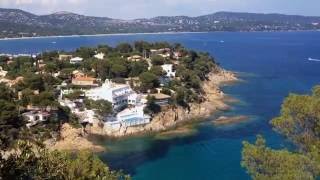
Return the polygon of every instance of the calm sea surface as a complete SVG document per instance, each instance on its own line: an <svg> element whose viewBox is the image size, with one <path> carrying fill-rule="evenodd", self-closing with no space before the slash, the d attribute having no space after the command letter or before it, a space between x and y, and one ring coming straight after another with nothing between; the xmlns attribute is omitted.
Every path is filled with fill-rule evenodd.
<svg viewBox="0 0 320 180"><path fill-rule="evenodd" d="M36 53L48 50L72 50L80 46L94 46L98 44L104 44L115 45L121 42L131 42L136 40L180 42L187 47L197 50L210 52L225 69L239 72L244 82L224 87L224 91L231 96L241 101L233 106L232 110L222 113L226 115L244 115L252 117L250 121L236 125L220 127L215 127L209 122L203 122L196 127L197 133L187 137L180 137L165 139L157 139L151 136L124 139L120 141L104 141L105 145L109 148L109 152L99 156L115 169L123 169L137 180L204 179L224 179L228 180L239 179L250 179L244 169L240 167L242 141L246 140L253 141L257 134L263 134L270 145L276 148L282 148L287 146L288 142L284 141L282 137L273 132L269 124L269 120L278 115L282 100L290 93L308 93L312 86L320 83L320 62L308 61L308 58L320 59L320 32L288 32L266 33L234 33L221 32L217 33L138 35L126 35L91 37L75 37L55 38L12 40L0 41L0 53Z"/></svg>

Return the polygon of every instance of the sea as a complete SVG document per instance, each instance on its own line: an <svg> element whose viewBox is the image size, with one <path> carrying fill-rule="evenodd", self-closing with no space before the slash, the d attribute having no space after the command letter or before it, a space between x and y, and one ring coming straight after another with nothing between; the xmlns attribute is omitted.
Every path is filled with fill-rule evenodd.
<svg viewBox="0 0 320 180"><path fill-rule="evenodd" d="M305 94L310 92L313 86L320 84L320 61L310 61L310 59L320 59L320 32L215 32L211 33L184 33L162 34L137 34L63 37L54 37L31 39L0 40L0 53L38 53L43 51L58 50L70 51L82 46L95 46L99 44L107 44L113 46L123 42L133 42L139 40L154 42L159 41L178 42L191 49L210 53L223 68L236 72L242 81L234 84L224 86L223 91L229 96L238 100L230 104L232 108L219 114L225 116L249 116L248 121L230 125L216 126L211 122L217 117L213 116L205 121L192 125L196 132L185 136L175 136L164 138L159 138L155 135L148 135L136 137L129 137L121 140L111 139L103 139L98 141L107 147L107 151L98 155L105 162L114 169L122 169L125 173L129 173L135 180L199 180L215 179L224 180L243 180L251 178L241 166L242 141L254 142L257 134L261 134L266 138L268 145L276 149L291 148L290 142L273 130L269 122L279 114L283 99L291 93Z"/></svg>

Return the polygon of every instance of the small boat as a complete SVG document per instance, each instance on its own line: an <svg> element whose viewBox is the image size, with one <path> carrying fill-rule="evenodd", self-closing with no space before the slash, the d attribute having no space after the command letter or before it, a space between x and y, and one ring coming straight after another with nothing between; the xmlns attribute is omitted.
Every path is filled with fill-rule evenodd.
<svg viewBox="0 0 320 180"><path fill-rule="evenodd" d="M226 41L221 40L220 43L224 43Z"/></svg>
<svg viewBox="0 0 320 180"><path fill-rule="evenodd" d="M54 41L50 43L55 44L57 43Z"/></svg>
<svg viewBox="0 0 320 180"><path fill-rule="evenodd" d="M312 58L309 57L308 60L311 61L315 61L320 62L320 59L316 59Z"/></svg>

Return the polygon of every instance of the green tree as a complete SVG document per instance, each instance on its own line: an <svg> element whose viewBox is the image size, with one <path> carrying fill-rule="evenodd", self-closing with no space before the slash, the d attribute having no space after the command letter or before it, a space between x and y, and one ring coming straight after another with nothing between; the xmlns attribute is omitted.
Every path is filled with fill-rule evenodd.
<svg viewBox="0 0 320 180"><path fill-rule="evenodd" d="M135 50L141 53L143 53L144 50L149 50L151 45L150 44L150 43L143 41L136 41L134 44L134 46Z"/></svg>
<svg viewBox="0 0 320 180"><path fill-rule="evenodd" d="M52 74L56 72L58 69L57 65L54 63L47 63L45 67L44 68L45 72Z"/></svg>
<svg viewBox="0 0 320 180"><path fill-rule="evenodd" d="M91 153L83 151L72 155L72 154L55 151L50 152L41 146L24 141L20 141L15 149L15 151L5 158L1 156L0 159L0 177L4 179L33 179L37 180L44 179L56 179L60 180L71 179L77 180L86 179L111 180L130 179L129 175L125 175L121 172L111 171L108 166L103 163L95 156Z"/></svg>
<svg viewBox="0 0 320 180"><path fill-rule="evenodd" d="M86 59L93 57L95 54L96 49L95 48L81 47L77 49L75 53L75 55L83 58Z"/></svg>
<svg viewBox="0 0 320 180"><path fill-rule="evenodd" d="M247 142L244 142L244 148L242 154L242 166L246 168L248 172L252 177L253 179L262 180L301 180L299 179L311 180L315 179L319 173L319 163L317 166L317 162L305 155L298 153L289 152L288 150L273 150L265 146L265 140L259 135L255 144L251 144Z"/></svg>
<svg viewBox="0 0 320 180"><path fill-rule="evenodd" d="M131 45L127 43L119 43L121 44L117 45L116 50L117 48L118 52L123 53L129 53L133 51L133 49Z"/></svg>
<svg viewBox="0 0 320 180"><path fill-rule="evenodd" d="M19 116L19 112L17 106L14 102L13 100L14 96L13 92L3 84L1 82L0 87L0 145L1 149L6 148L11 145L18 136L19 134L19 130L24 124L22 120L21 120Z"/></svg>
<svg viewBox="0 0 320 180"><path fill-rule="evenodd" d="M155 74L155 75L160 77L161 76L166 75L166 73L162 68L161 66L152 66L152 68L150 70L151 73Z"/></svg>
<svg viewBox="0 0 320 180"><path fill-rule="evenodd" d="M142 73L148 71L148 66L147 62L143 61L138 61L140 62L134 62L130 63L130 71L129 76L132 77L136 77L140 75Z"/></svg>
<svg viewBox="0 0 320 180"><path fill-rule="evenodd" d="M91 109L96 111L99 116L104 117L105 117L113 112L113 109L112 105L109 101L103 100L99 100L95 101L90 99L85 99L85 102L84 102L87 109Z"/></svg>
<svg viewBox="0 0 320 180"><path fill-rule="evenodd" d="M158 77L154 74L150 72L146 72L142 73L139 77L139 78L141 82L140 89L144 92L148 91L147 90L155 88L159 86L159 82Z"/></svg>
<svg viewBox="0 0 320 180"><path fill-rule="evenodd" d="M31 88L29 89L43 91L45 90L45 85L43 79L40 75L30 74L29 74L25 76L24 79L23 83L26 87L27 88Z"/></svg>
<svg viewBox="0 0 320 180"><path fill-rule="evenodd" d="M320 96L319 98L320 87L316 86L313 91L313 95L302 95L290 94L283 103L280 116L273 119L271 123L274 129L292 141L297 147L294 153L287 150L275 150L265 147L265 141L260 137L258 137L256 144L251 144L245 141L242 156L242 166L246 168L251 176L255 179L316 179L320 174Z"/></svg>
<svg viewBox="0 0 320 180"><path fill-rule="evenodd" d="M163 64L165 63L165 59L161 56L155 56L153 57L152 57L151 61L154 66L164 65Z"/></svg>
<svg viewBox="0 0 320 180"><path fill-rule="evenodd" d="M75 91L69 94L65 95L65 97L71 100L75 100L80 98L79 97L83 95L85 93L83 91L79 90L75 90Z"/></svg>
<svg viewBox="0 0 320 180"><path fill-rule="evenodd" d="M58 105L58 104L55 97L53 93L49 91L44 91L37 95L35 95L31 97L31 101L32 105L37 106L44 108L51 107L57 107Z"/></svg>
<svg viewBox="0 0 320 180"><path fill-rule="evenodd" d="M144 113L152 114L156 114L160 112L161 112L161 106L157 104L156 105L156 100L154 96L148 96L147 99L147 105L144 110L146 112Z"/></svg>
<svg viewBox="0 0 320 180"><path fill-rule="evenodd" d="M113 64L111 70L111 71L114 75L116 77L122 77L126 76L127 71L127 67L119 64Z"/></svg>

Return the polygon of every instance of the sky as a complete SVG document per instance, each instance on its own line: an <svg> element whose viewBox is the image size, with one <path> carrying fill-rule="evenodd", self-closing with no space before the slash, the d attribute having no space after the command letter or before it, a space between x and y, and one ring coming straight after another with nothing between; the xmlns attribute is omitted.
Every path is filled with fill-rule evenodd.
<svg viewBox="0 0 320 180"><path fill-rule="evenodd" d="M158 16L167 16L182 15L195 16L208 14L220 11L249 12L264 13L279 13L290 14L307 15L320 16L320 0L0 0L0 8L15 8L25 10L40 15L63 11L67 11L87 15L124 19L147 18Z"/></svg>

